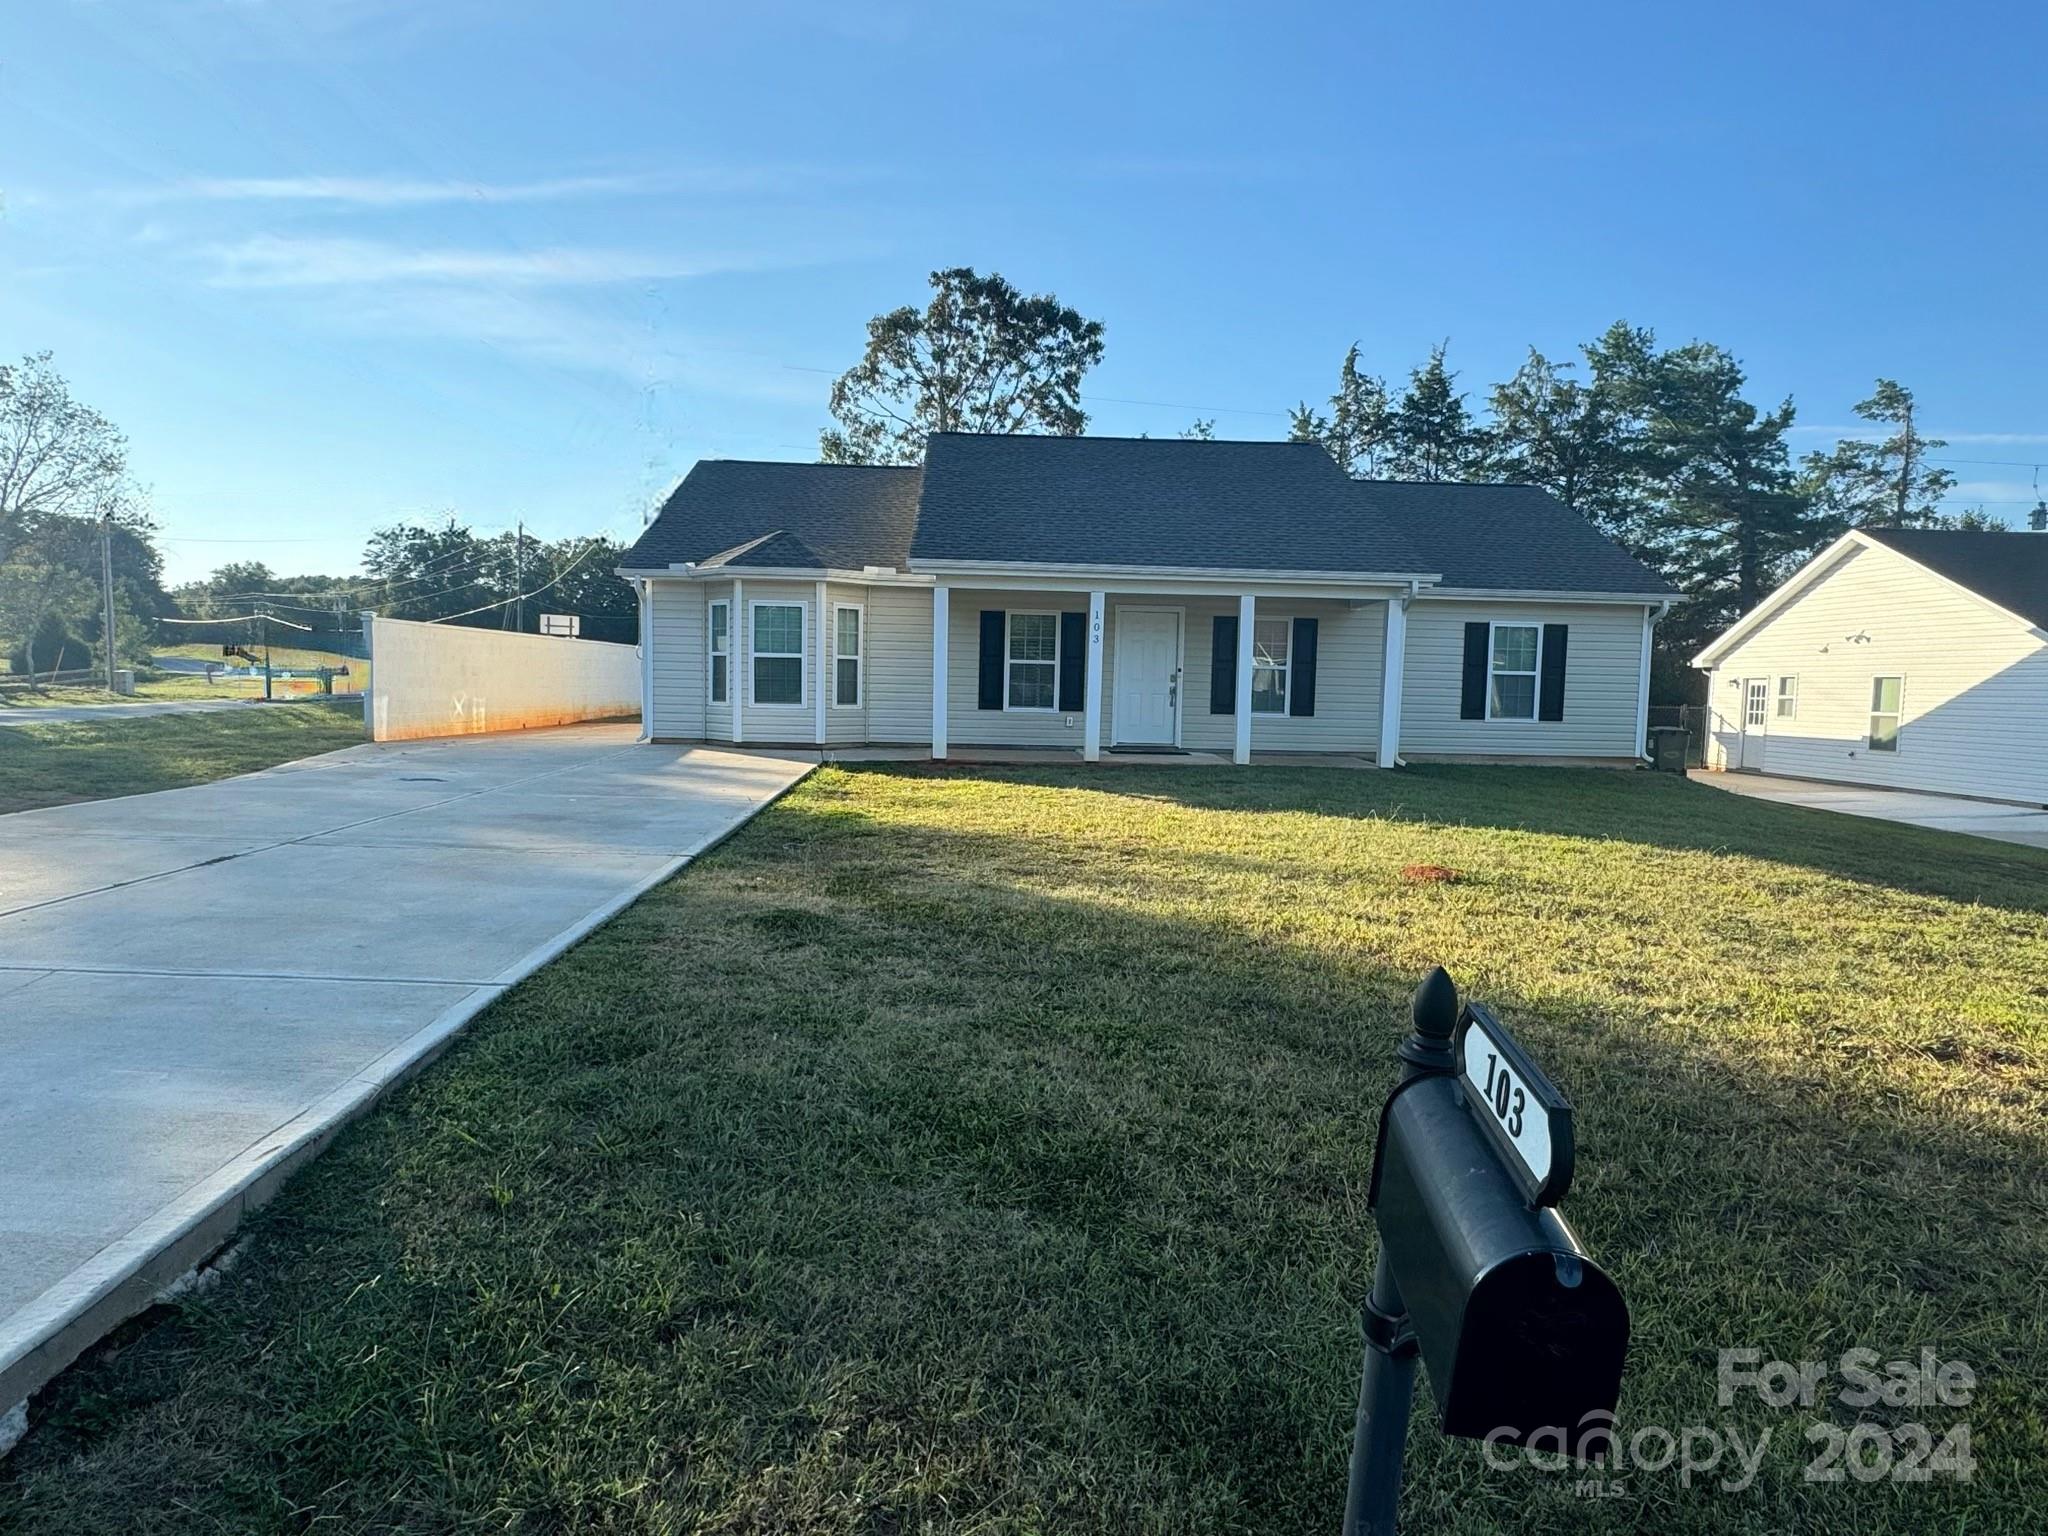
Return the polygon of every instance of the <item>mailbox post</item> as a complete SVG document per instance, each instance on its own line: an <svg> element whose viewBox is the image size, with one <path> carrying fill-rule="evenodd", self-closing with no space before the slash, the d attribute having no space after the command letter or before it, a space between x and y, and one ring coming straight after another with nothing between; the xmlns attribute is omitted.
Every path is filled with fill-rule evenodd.
<svg viewBox="0 0 2048 1536"><path fill-rule="evenodd" d="M1523 1444L1547 1429L1576 1451L1593 1414L1613 1414L1629 1335L1621 1294L1553 1208L1569 1187L1575 1152L1571 1107L1495 1016L1476 1003L1459 1009L1455 984L1437 967L1413 995L1411 1032L1400 1048L1402 1075L1382 1107L1370 1199L1381 1241L1373 1283L1363 1311L1364 1358L1344 1524L1344 1536L1392 1536L1417 1359L1424 1363L1445 1434Z"/></svg>

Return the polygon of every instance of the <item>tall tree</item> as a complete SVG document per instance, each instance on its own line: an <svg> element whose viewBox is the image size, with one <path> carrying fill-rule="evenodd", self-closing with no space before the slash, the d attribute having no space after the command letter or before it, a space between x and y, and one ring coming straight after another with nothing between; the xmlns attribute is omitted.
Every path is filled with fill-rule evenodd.
<svg viewBox="0 0 2048 1536"><path fill-rule="evenodd" d="M32 531L37 519L53 517L97 518L123 496L127 470L125 438L105 416L75 400L47 351L26 355L18 365L0 365L0 563Z"/></svg>
<svg viewBox="0 0 2048 1536"><path fill-rule="evenodd" d="M1344 356L1337 390L1330 398L1327 417L1302 402L1291 412L1289 439L1320 443L1344 471L1355 478L1378 478L1393 447L1394 417L1385 382L1360 369L1360 347L1355 341Z"/></svg>
<svg viewBox="0 0 2048 1536"><path fill-rule="evenodd" d="M1590 384L1572 378L1573 364L1555 364L1532 347L1527 359L1510 379L1492 390L1492 467L1499 478L1540 486L1632 548L1642 543L1642 478L1636 420L1621 389L1596 371Z"/></svg>
<svg viewBox="0 0 2048 1536"><path fill-rule="evenodd" d="M1087 419L1078 399L1082 377L1102 358L1104 327L1048 295L1025 295L997 274L982 275L964 266L931 273L932 298L922 311L908 305L872 318L864 357L834 382L829 406L839 425L820 432L821 460L840 463L921 463L927 433L937 431L1082 433Z"/></svg>
<svg viewBox="0 0 2048 1536"><path fill-rule="evenodd" d="M392 617L426 620L444 619L513 594L499 591L490 577L493 565L491 548L452 515L434 525L401 523L374 531L364 551L363 568L382 585L368 605Z"/></svg>
<svg viewBox="0 0 2048 1536"><path fill-rule="evenodd" d="M1816 506L1839 530L1855 527L1926 527L1943 525L1940 503L1958 483L1951 472L1929 462L1929 455L1947 446L1945 440L1924 438L1917 428L1913 393L1892 379L1879 378L1872 396L1854 406L1859 418L1890 430L1882 439L1843 439L1831 453L1810 453L1803 462Z"/></svg>
<svg viewBox="0 0 2048 1536"><path fill-rule="evenodd" d="M1743 397L1747 377L1734 356L1718 346L1697 341L1657 355L1635 382L1645 420L1642 448L1645 464L1662 493L1648 514L1650 543L1662 555L1667 573L1695 599L1689 618L1702 619L1717 611L1731 617L1747 611L1773 588L1780 577L1826 538L1791 467L1786 438L1796 413L1789 397L1775 411L1763 412Z"/></svg>
<svg viewBox="0 0 2048 1536"><path fill-rule="evenodd" d="M1483 473L1486 450L1486 435L1476 426L1465 403L1465 396L1455 389L1456 375L1446 368L1447 342L1432 348L1427 364L1411 373L1409 385L1393 412L1393 444L1386 468L1393 477L1433 481L1464 479Z"/></svg>

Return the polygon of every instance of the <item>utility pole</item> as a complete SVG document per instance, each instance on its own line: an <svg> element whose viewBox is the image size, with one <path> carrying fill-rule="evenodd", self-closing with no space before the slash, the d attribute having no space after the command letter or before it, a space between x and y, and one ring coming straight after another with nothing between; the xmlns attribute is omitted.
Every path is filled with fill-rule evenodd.
<svg viewBox="0 0 2048 1536"><path fill-rule="evenodd" d="M266 607L260 607L257 612L262 624L264 656L264 696L267 703L273 699L272 687L271 649L269 624L270 616Z"/></svg>
<svg viewBox="0 0 2048 1536"><path fill-rule="evenodd" d="M110 508L102 516L102 569L104 606L103 615L103 642L105 653L106 687L110 693L116 690L116 638L111 551L112 512Z"/></svg>
<svg viewBox="0 0 2048 1536"><path fill-rule="evenodd" d="M515 593L520 594L514 606L514 631L524 633L524 599L523 548L524 536L522 518L516 525L515 542Z"/></svg>

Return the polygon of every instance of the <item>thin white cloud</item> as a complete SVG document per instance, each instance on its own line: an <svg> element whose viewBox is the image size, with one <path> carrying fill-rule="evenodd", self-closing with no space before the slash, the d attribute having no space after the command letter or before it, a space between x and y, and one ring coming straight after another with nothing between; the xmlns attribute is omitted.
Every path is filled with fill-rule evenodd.
<svg viewBox="0 0 2048 1536"><path fill-rule="evenodd" d="M205 247L201 254L213 261L212 285L239 288L365 287L398 284L455 284L537 286L581 286L664 279L684 279L726 272L751 270L781 264L744 258L687 259L631 251L589 248L504 249L418 248L383 242L343 238L296 238L264 234L234 244Z"/></svg>
<svg viewBox="0 0 2048 1536"><path fill-rule="evenodd" d="M361 207L404 207L459 203L494 204L538 202L591 197L633 195L654 189L659 179L645 173L550 178L516 182L496 182L368 176L192 177L154 188L124 189L113 194L120 201L141 204L184 201L215 202L294 202Z"/></svg>
<svg viewBox="0 0 2048 1536"><path fill-rule="evenodd" d="M687 194L725 196L781 193L828 185L872 182L892 174L879 165L735 164L584 174L507 181L370 174L301 174L266 176L194 176L151 185L112 187L96 195L121 206L144 207L182 203L213 204L276 203L363 209L397 209L459 204L498 205Z"/></svg>

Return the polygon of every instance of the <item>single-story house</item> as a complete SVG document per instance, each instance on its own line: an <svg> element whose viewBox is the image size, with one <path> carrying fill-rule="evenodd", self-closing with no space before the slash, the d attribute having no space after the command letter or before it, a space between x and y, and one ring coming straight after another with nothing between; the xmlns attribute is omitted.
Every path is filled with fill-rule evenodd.
<svg viewBox="0 0 2048 1536"><path fill-rule="evenodd" d="M1352 481L1314 444L933 433L921 468L704 460L676 488L618 568L640 595L645 730L652 739L774 744L922 746L935 758L974 748L1064 748L1093 761L1108 751L1357 754L1388 766L1407 756L1634 761L1643 749L1652 627L1676 595L1666 583L1545 492L1530 486Z"/></svg>
<svg viewBox="0 0 2048 1536"><path fill-rule="evenodd" d="M2048 534L1874 528L1850 532L1816 556L1694 659L1709 674L1707 766L2038 804L2048 803Z"/></svg>

